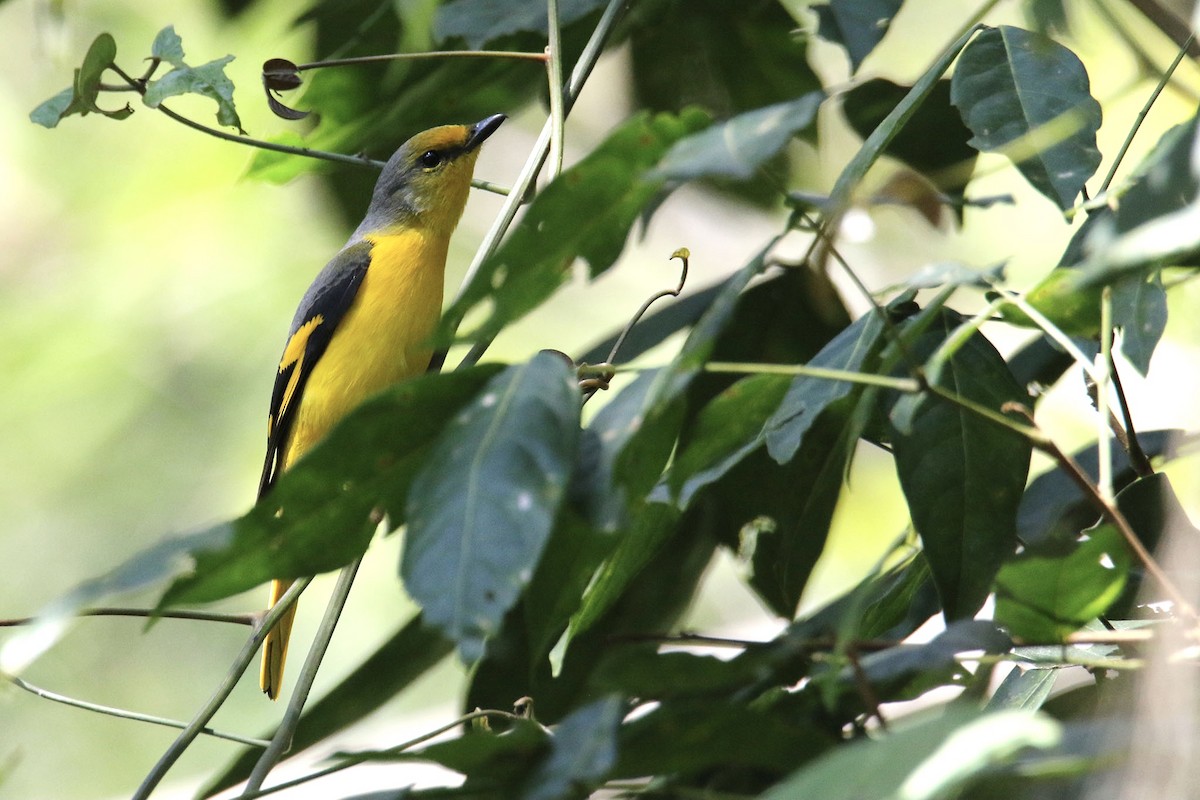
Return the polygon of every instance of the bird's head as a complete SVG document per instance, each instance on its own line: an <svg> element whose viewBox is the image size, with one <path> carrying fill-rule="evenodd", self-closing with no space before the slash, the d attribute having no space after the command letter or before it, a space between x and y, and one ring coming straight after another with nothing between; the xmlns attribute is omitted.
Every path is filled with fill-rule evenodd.
<svg viewBox="0 0 1200 800"><path fill-rule="evenodd" d="M496 114L472 125L449 125L436 127L414 135L395 152L383 169L377 182L366 217L358 229L358 234L379 233L416 225L449 237L464 209L480 145L507 119L504 114Z"/></svg>

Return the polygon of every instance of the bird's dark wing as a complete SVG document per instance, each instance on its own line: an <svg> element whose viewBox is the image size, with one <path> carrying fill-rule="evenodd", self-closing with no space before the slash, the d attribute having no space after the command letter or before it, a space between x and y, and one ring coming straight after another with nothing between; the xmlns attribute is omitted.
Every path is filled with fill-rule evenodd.
<svg viewBox="0 0 1200 800"><path fill-rule="evenodd" d="M370 263L372 246L365 241L345 247L321 272L310 286L300 304L290 330L288 340L278 367L269 410L267 448L258 495L260 499L273 486L283 468L283 459L293 424L309 377L328 345L341 320L353 303Z"/></svg>

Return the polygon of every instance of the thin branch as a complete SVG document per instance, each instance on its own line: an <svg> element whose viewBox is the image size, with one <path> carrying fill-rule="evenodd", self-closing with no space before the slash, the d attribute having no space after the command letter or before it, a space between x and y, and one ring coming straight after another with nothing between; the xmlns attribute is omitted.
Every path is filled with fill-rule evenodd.
<svg viewBox="0 0 1200 800"><path fill-rule="evenodd" d="M881 710L879 697L860 661L858 648L852 643L846 650L846 656L850 664L856 688L869 714L875 717L884 731L888 731L888 723Z"/></svg>
<svg viewBox="0 0 1200 800"><path fill-rule="evenodd" d="M1116 172L1128 151L1136 135L1154 103L1169 82L1175 71L1195 41L1195 34L1190 32L1185 42L1180 48L1171 64L1163 74L1155 88L1140 111L1115 157L1100 187L1100 194L1107 192L1114 178Z"/></svg>
<svg viewBox="0 0 1200 800"><path fill-rule="evenodd" d="M550 118L552 125L549 156L550 166L550 180L554 179L561 173L563 164L565 117L563 89L561 27L557 0L547 0L548 42L546 64L547 68Z"/></svg>
<svg viewBox="0 0 1200 800"><path fill-rule="evenodd" d="M256 624L262 615L255 613L228 614L212 612L185 610L168 610L158 611L154 609L140 608L104 607L82 610L75 615L79 617L104 617L163 618L230 623L251 626ZM0 628L24 626L33 623L38 617L22 617L9 619L0 619Z"/></svg>
<svg viewBox="0 0 1200 800"><path fill-rule="evenodd" d="M360 558L342 569L313 642L299 676L283 718L269 744L255 765L247 782L246 792L258 791L269 773L291 747L294 733L318 671L346 602L362 559Z"/></svg>
<svg viewBox="0 0 1200 800"><path fill-rule="evenodd" d="M1109 367L1112 362L1112 342L1113 338L1112 315L1112 295L1110 286L1105 286L1102 291L1101 304L1100 351L1096 357L1095 368L1100 381L1096 385L1096 405L1098 414L1097 427L1098 482L1097 486L1101 495L1110 506L1113 502L1114 496L1112 474L1112 449L1107 427L1110 415L1109 398Z"/></svg>
<svg viewBox="0 0 1200 800"><path fill-rule="evenodd" d="M361 754L342 754L345 760L319 771L284 782L268 788L246 792L239 796L239 800L253 800L316 780L366 762L378 757L379 751ZM459 726L477 719L485 719L495 717L515 721L523 718L518 715L501 710L476 710L435 729L387 750L380 752L398 754L430 740Z"/></svg>
<svg viewBox="0 0 1200 800"><path fill-rule="evenodd" d="M389 54L332 59L295 65L298 71L314 70L326 67L335 67L395 61L417 60L450 57L473 57L511 59L545 62L548 58L544 53L511 51L481 50L456 50L454 51L436 51Z"/></svg>
<svg viewBox="0 0 1200 800"><path fill-rule="evenodd" d="M772 374L810 377L886 388L908 393L920 392L924 385L916 379L855 372L804 365L760 363L709 362L703 366L704 371L715 373L750 374Z"/></svg>
<svg viewBox="0 0 1200 800"><path fill-rule="evenodd" d="M303 590L310 584L312 578L303 578L296 581L285 593L278 603L263 616L261 624L254 631L238 654L225 677L207 702L196 714L150 771L133 796L133 800L146 800L169 770L217 712L232 692L259 648L274 625L294 604Z"/></svg>
<svg viewBox="0 0 1200 800"><path fill-rule="evenodd" d="M1154 468L1140 444L1132 418L1130 408L1115 361L1109 353L1109 368L1118 403L1124 421L1122 445L1128 456L1135 473L1140 477L1147 477L1154 474ZM1114 431L1122 427L1118 424L1114 424Z"/></svg>
<svg viewBox="0 0 1200 800"><path fill-rule="evenodd" d="M119 708L88 702L50 691L30 683L16 676L6 674L4 678L20 688L41 698L76 708L126 719L179 729L186 728L186 723L177 720L139 713ZM208 727L201 727L200 733L216 738L228 740L255 747L267 747L268 741L221 731Z"/></svg>

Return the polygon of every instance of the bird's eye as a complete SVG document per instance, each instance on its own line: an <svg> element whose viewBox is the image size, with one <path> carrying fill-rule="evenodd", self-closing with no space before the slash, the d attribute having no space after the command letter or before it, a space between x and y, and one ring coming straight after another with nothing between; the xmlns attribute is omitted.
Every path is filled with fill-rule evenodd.
<svg viewBox="0 0 1200 800"><path fill-rule="evenodd" d="M443 160L443 156L440 152L433 150L429 150L422 154L419 160L423 167L430 169L434 168L440 165Z"/></svg>

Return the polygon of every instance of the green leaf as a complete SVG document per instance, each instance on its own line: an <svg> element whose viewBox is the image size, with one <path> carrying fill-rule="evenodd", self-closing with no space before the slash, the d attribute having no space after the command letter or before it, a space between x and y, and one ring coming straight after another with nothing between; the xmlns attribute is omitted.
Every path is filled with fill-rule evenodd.
<svg viewBox="0 0 1200 800"><path fill-rule="evenodd" d="M1045 750L1055 747L1062 739L1062 727L1045 715L1020 711L1002 711L985 714L960 710L942 714L933 714L891 725L893 731L876 740L864 738L833 750L760 795L763 800L790 800L819 797L823 800L866 800L902 797L906 800L937 800L957 796L973 777L1011 760L1028 748Z"/></svg>
<svg viewBox="0 0 1200 800"><path fill-rule="evenodd" d="M1102 160L1096 145L1096 134L1101 122L1101 108L1089 92L1088 76L1081 62L1069 49L1042 35L1008 26L985 30L964 49L952 78L952 102L960 109L964 121L975 134L970 143L983 152L1002 150L1019 140L1032 145L1034 152L1018 158L1015 164L1032 186L1064 210L1069 209Z"/></svg>
<svg viewBox="0 0 1200 800"><path fill-rule="evenodd" d="M30 114L30 121L49 129L56 127L58 123L65 115L75 96L75 87L68 87L36 107Z"/></svg>
<svg viewBox="0 0 1200 800"><path fill-rule="evenodd" d="M170 25L164 28L157 34L152 46L152 56L167 62L175 67L185 67L184 56L181 39L175 31L174 26Z"/></svg>
<svg viewBox="0 0 1200 800"><path fill-rule="evenodd" d="M1001 569L996 579L996 620L1017 636L1034 641L1058 641L1100 615L1121 595L1132 560L1126 544L1114 526L1107 524L1085 531L1087 538L1073 547L1052 546L1026 551Z"/></svg>
<svg viewBox="0 0 1200 800"><path fill-rule="evenodd" d="M900 9L903 0L832 0L827 4L814 5L813 10L818 14L818 35L828 41L843 44L851 61L852 72L857 72L863 61L885 36L893 18Z"/></svg>
<svg viewBox="0 0 1200 800"><path fill-rule="evenodd" d="M601 784L612 770L617 760L617 731L625 712L625 702L618 697L607 697L580 708L563 719L553 730L550 753L525 781L519 796L521 800L567 800L587 795Z"/></svg>
<svg viewBox="0 0 1200 800"><path fill-rule="evenodd" d="M160 601L161 607L186 602L206 602L234 595L273 578L295 578L337 569L363 553L373 533L372 510L382 506L394 526L405 519L405 495L439 431L496 371L494 367L443 375L430 375L411 379L367 401L332 430L320 444L284 474L266 498L238 520L210 530L211 543L194 544L185 550L196 559L193 569L182 571Z"/></svg>
<svg viewBox="0 0 1200 800"><path fill-rule="evenodd" d="M434 38L439 42L454 38L462 38L470 49L484 49L487 44L504 36L520 32L527 32L545 35L547 31L547 5L545 0L456 0L439 7L434 24ZM605 0L558 0L559 25L567 26L603 5Z"/></svg>
<svg viewBox="0 0 1200 800"><path fill-rule="evenodd" d="M546 543L566 487L579 438L580 397L571 369L556 354L540 353L526 364L510 367L490 381L482 393L441 434L409 491L407 537L400 570L409 593L422 605L427 620L457 642L462 659L469 664L481 657L484 640L493 633L527 584Z"/></svg>
<svg viewBox="0 0 1200 800"><path fill-rule="evenodd" d="M963 123L961 116L951 103L950 80L942 79L935 83L929 95L903 127L899 129L884 149L885 154L897 159L933 181L936 186L952 198L961 200L975 166L977 151L969 145L970 131ZM844 95L842 108L847 120L858 135L865 140L892 112L912 88L877 78L859 84Z"/></svg>
<svg viewBox="0 0 1200 800"><path fill-rule="evenodd" d="M418 614L318 701L307 706L296 729L288 755L294 756L376 711L385 703L438 663L453 650L453 644L438 632L424 625ZM207 797L224 790L246 779L261 755L261 748L246 748L225 770L202 790L201 795ZM269 739L275 735L275 729L261 737Z"/></svg>
<svg viewBox="0 0 1200 800"><path fill-rule="evenodd" d="M1031 446L1027 440L974 413L926 393L914 393L897 400L890 417L897 470L915 527L920 536L948 619L972 617L982 605L1001 562L1016 549L1015 521L1029 465ZM1013 378L1001 356L978 331L934 374L927 375L928 380L962 398L998 412L1006 402L1023 402L1027 396ZM956 328L958 317L951 312L942 312L923 338L925 348L937 345Z"/></svg>
<svg viewBox="0 0 1200 800"><path fill-rule="evenodd" d="M656 164L672 143L707 123L705 115L695 111L680 116L639 114L614 131L609 138L575 166L567 170L541 192L512 231L445 314L438 339L446 342L452 334L452 324L477 307L488 306L487 316L467 332L459 331L459 339L474 341L493 337L506 325L524 315L552 293L570 276L569 268L577 257L587 261L592 278L607 270L619 256L633 223L662 188L664 180L647 177L646 171Z"/></svg>
<svg viewBox="0 0 1200 800"><path fill-rule="evenodd" d="M244 134L233 100L234 85L225 73L225 66L233 60L234 56L230 55L197 67L181 66L175 68L161 78L150 83L143 97L143 103L152 108L156 108L166 99L183 94L197 94L214 100L218 106L217 119L220 124L236 128Z"/></svg>
<svg viewBox="0 0 1200 800"><path fill-rule="evenodd" d="M958 654L980 650L989 655L997 655L1007 652L1012 646L1012 641L989 620L959 620L952 623L930 641L922 644L902 644L862 657L858 665L861 672L885 699L897 688L915 680L927 680L931 674L959 669ZM848 686L853 686L861 679L854 667L846 667L841 672L841 681Z"/></svg>
<svg viewBox="0 0 1200 800"><path fill-rule="evenodd" d="M91 43L80 68L75 70L73 87L69 90L64 90L35 108L30 115L31 121L51 129L63 118L75 114L85 116L89 113L99 113L110 118L120 120L134 113L128 104L118 110L106 110L97 105L103 73L114 64L117 49L115 41L110 34L102 33Z"/></svg>
<svg viewBox="0 0 1200 800"><path fill-rule="evenodd" d="M825 96L823 92L813 91L795 100L750 111L677 141L651 173L651 177L677 181L687 181L705 177L720 177L748 181L765 162L780 152L798 132L812 128L815 124L818 109Z"/></svg>
<svg viewBox="0 0 1200 800"><path fill-rule="evenodd" d="M685 509L697 491L719 479L763 443L763 426L778 407L791 382L787 376L760 374L740 380L704 407L694 422L688 443L676 457L666 477L666 482L680 509Z"/></svg>
<svg viewBox="0 0 1200 800"><path fill-rule="evenodd" d="M993 711L1012 709L1031 711L1038 710L1048 698L1061 671L1056 669L1041 669L1037 668L1025 669L1014 667L1003 680L987 703L986 710Z"/></svg>
<svg viewBox="0 0 1200 800"><path fill-rule="evenodd" d="M672 506L656 503L648 503L639 509L611 555L603 564L584 595L579 609L570 619L569 635L573 638L588 630L614 606L631 582L638 576L675 532L679 514Z"/></svg>
<svg viewBox="0 0 1200 800"><path fill-rule="evenodd" d="M1165 330L1168 316L1167 296L1160 272L1155 272L1145 278L1136 274L1127 277L1114 285L1112 295L1113 323L1122 330L1119 350L1144 377L1148 374L1151 358Z"/></svg>

